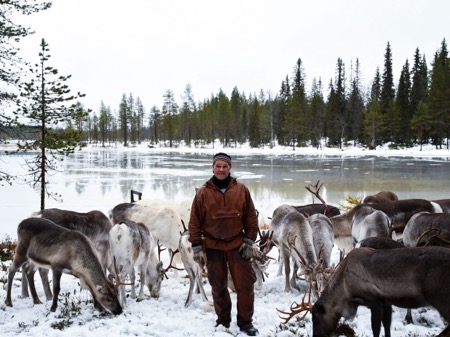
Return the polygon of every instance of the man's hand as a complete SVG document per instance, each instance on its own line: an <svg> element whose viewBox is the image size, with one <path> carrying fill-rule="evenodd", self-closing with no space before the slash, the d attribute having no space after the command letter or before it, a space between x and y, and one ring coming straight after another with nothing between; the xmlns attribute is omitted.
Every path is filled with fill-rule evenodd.
<svg viewBox="0 0 450 337"><path fill-rule="evenodd" d="M239 252L244 260L249 261L253 259L259 253L259 249L254 241L248 238L244 238L242 244L239 249Z"/></svg>
<svg viewBox="0 0 450 337"><path fill-rule="evenodd" d="M202 245L200 244L192 247L193 253L193 257L194 261L200 265L204 265L205 263L204 256L203 258Z"/></svg>

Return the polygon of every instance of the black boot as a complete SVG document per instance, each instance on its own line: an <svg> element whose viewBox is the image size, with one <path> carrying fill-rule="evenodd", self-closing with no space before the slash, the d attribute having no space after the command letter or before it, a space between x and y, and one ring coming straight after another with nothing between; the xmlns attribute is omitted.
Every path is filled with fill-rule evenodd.
<svg viewBox="0 0 450 337"><path fill-rule="evenodd" d="M244 326L239 328L241 331L246 333L249 336L257 336L259 333L258 329L257 329L251 324L247 325Z"/></svg>

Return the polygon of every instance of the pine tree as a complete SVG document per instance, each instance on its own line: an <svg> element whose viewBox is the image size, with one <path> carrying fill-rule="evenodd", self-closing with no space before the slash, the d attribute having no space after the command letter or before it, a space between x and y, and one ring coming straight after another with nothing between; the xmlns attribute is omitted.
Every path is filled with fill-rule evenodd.
<svg viewBox="0 0 450 337"><path fill-rule="evenodd" d="M384 69L382 77L382 82L380 100L380 105L381 113L383 117L382 138L384 142L391 141L392 134L390 131L390 124L391 122L386 114L387 114L389 107L392 107L392 102L395 98L395 93L393 76L392 53L390 43L388 42L385 52L384 59Z"/></svg>
<svg viewBox="0 0 450 337"><path fill-rule="evenodd" d="M169 141L169 147L173 148L173 144L175 132L175 118L178 113L178 106L175 101L173 92L171 90L167 90L164 96L164 103L162 111L163 121L163 129L165 132L166 137Z"/></svg>
<svg viewBox="0 0 450 337"><path fill-rule="evenodd" d="M120 129L122 132L122 140L125 147L129 146L128 145L130 116L129 115L129 111L128 102L125 92L124 94L123 92L121 101L119 105L119 111Z"/></svg>
<svg viewBox="0 0 450 337"><path fill-rule="evenodd" d="M287 75L286 78L281 84L280 92L278 98L279 105L278 112L279 112L275 119L274 124L275 133L279 144L282 145L287 145L287 132L285 128L286 113L287 109L287 104L290 98L291 94L290 86L289 82L289 78Z"/></svg>
<svg viewBox="0 0 450 337"><path fill-rule="evenodd" d="M393 75L392 53L390 44L388 41L384 57L384 69L382 79L382 84L380 100L381 108L381 113L385 113L387 110L391 101L395 99L395 93Z"/></svg>
<svg viewBox="0 0 450 337"><path fill-rule="evenodd" d="M317 81L314 77L312 84L310 104L309 110L310 112L307 124L309 131L309 137L311 141L311 146L319 147L320 143L319 144L320 140L323 136L324 123L325 113L325 104L322 91L322 84L320 79Z"/></svg>
<svg viewBox="0 0 450 337"><path fill-rule="evenodd" d="M250 95L249 100L251 102L250 113L249 137L249 142L251 147L256 148L261 145L261 128L260 130L261 124L261 107L259 102L256 96L252 97Z"/></svg>
<svg viewBox="0 0 450 337"><path fill-rule="evenodd" d="M347 103L347 116L348 120L347 125L347 138L356 141L362 141L360 132L361 132L363 113L364 107L364 103L360 80L360 68L359 61L357 58L354 71L352 75L351 81L351 85L349 97Z"/></svg>
<svg viewBox="0 0 450 337"><path fill-rule="evenodd" d="M139 96L136 99L136 111L135 109L136 114L137 140L138 144L141 144L142 139L143 135L142 136L142 131L144 127L144 122L145 110L144 105L141 100Z"/></svg>
<svg viewBox="0 0 450 337"><path fill-rule="evenodd" d="M410 101L411 89L411 82L410 78L409 63L407 59L402 69L399 80L396 98L396 105L397 113L396 120L398 124L390 122L390 131L395 137L394 141L399 145L406 146L410 145L410 121L412 117L411 112L411 105Z"/></svg>
<svg viewBox="0 0 450 337"><path fill-rule="evenodd" d="M230 101L230 105L232 124L234 126L231 131L232 133L232 137L234 141L236 147L238 143L242 143L244 141L243 128L244 121L243 120L243 105L244 101L239 92L237 87L234 87L231 96Z"/></svg>
<svg viewBox="0 0 450 337"><path fill-rule="evenodd" d="M294 69L294 74L292 84L292 92L287 102L286 117L285 116L284 130L287 135L290 145L295 149L296 144L300 145L306 141L306 133L305 127L307 111L307 101L305 85L305 78L302 61L299 58Z"/></svg>
<svg viewBox="0 0 450 337"><path fill-rule="evenodd" d="M335 91L335 119L334 121L336 130L335 131L337 144L341 149L342 143L344 139L348 140L347 126L350 120L350 116L348 116L347 112L346 83L345 66L343 60L338 57L336 68Z"/></svg>
<svg viewBox="0 0 450 337"><path fill-rule="evenodd" d="M420 102L425 102L427 98L428 88L428 71L425 56L421 57L418 47L415 52L414 58L414 62L411 73L412 78L411 93L410 97L411 113L411 117L413 116L417 109Z"/></svg>
<svg viewBox="0 0 450 337"><path fill-rule="evenodd" d="M422 146L428 138L429 133L433 127L432 118L429 114L427 104L424 102L420 102L413 117L411 121L411 128L412 132L417 138L419 141L421 151L422 150Z"/></svg>
<svg viewBox="0 0 450 337"><path fill-rule="evenodd" d="M32 185L35 189L40 184L41 198L41 210L45 208L45 199L46 195L51 197L58 198L58 194L50 192L47 188L47 173L57 170L57 162L61 159L57 156L73 154L80 143L81 132L73 127L80 120L85 120L89 112L81 108L76 104L70 103L84 96L83 94L70 95L70 89L66 83L72 75L67 76L59 75L57 69L48 65L50 57L48 45L43 38L40 45L39 63L30 69L31 81L20 85L22 102L15 114L26 120L28 125L37 131L36 139L19 144L19 151L26 152L40 149L40 153L27 162L32 181Z"/></svg>
<svg viewBox="0 0 450 337"><path fill-rule="evenodd" d="M51 7L51 3L43 2L38 4L34 1L22 0L10 0L8 1L0 1L0 144L4 143L6 139L11 137L15 139L22 137L17 132L16 124L17 120L12 114L5 113L6 106L14 106L17 99L15 89L20 82L21 66L24 63L20 56L19 49L14 45L23 38L33 33L31 29L22 26L14 21L19 17L15 14L30 15ZM13 174L3 171L0 165L0 186L4 182L11 184L15 177Z"/></svg>
<svg viewBox="0 0 450 337"><path fill-rule="evenodd" d="M182 107L180 112L181 122L181 137L190 148L192 140L193 134L193 118L196 107L195 105L194 98L192 90L192 86L188 83L185 88L184 94L182 98L183 98Z"/></svg>
<svg viewBox="0 0 450 337"><path fill-rule="evenodd" d="M447 45L445 39L442 42L440 50L435 55L434 60L432 65L430 87L428 99L428 109L430 114L433 118L433 126L431 134L433 143L437 148L441 148L444 138L447 138L447 148L448 146L450 115L450 61L448 55Z"/></svg>
<svg viewBox="0 0 450 337"><path fill-rule="evenodd" d="M376 71L371 88L369 101L368 102L367 111L363 118L363 126L365 139L365 143L369 145L369 148L373 149L381 143L380 133L382 126L382 118L380 105L381 103L381 77L380 72L378 67Z"/></svg>

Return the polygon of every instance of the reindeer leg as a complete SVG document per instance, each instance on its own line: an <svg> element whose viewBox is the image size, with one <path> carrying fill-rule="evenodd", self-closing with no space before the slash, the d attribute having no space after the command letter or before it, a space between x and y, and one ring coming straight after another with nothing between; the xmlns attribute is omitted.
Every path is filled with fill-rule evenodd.
<svg viewBox="0 0 450 337"><path fill-rule="evenodd" d="M282 259L284 263L285 275L285 292L289 292L291 291L290 280L289 282L290 274L290 264L289 257L283 257Z"/></svg>
<svg viewBox="0 0 450 337"><path fill-rule="evenodd" d="M6 306L12 307L11 292L12 285L14 278L15 275L17 271L20 267L14 261L12 265L10 266L8 274L7 289L7 295L5 301ZM25 274L22 278L23 279L27 278L26 277Z"/></svg>
<svg viewBox="0 0 450 337"><path fill-rule="evenodd" d="M385 333L385 337L391 337L390 329L392 317L392 306L387 304L384 304L383 307L383 313L382 320Z"/></svg>
<svg viewBox="0 0 450 337"><path fill-rule="evenodd" d="M189 285L189 290L187 298L185 303L185 307L189 307L192 302L193 298L193 292L197 281L191 269L186 269L186 270L188 274L190 284ZM198 285L197 286L198 288Z"/></svg>
<svg viewBox="0 0 450 337"><path fill-rule="evenodd" d="M26 269L25 265L29 263L27 261L22 267L22 272L21 293L21 297L24 298L29 297L28 285L28 281L26 275L25 269Z"/></svg>
<svg viewBox="0 0 450 337"><path fill-rule="evenodd" d="M144 290L146 283L146 271L148 268L148 264L145 263L140 266L140 288L138 298L138 300L142 300L145 298L144 294ZM150 295L152 290L150 284L146 284L149 289ZM134 286L134 279L131 279L131 283L133 283L133 288Z"/></svg>
<svg viewBox="0 0 450 337"><path fill-rule="evenodd" d="M379 337L380 335L382 316L384 319L383 311L383 307L381 302L379 301L375 301L368 304L368 306L371 311L371 326L373 334L374 337Z"/></svg>
<svg viewBox="0 0 450 337"><path fill-rule="evenodd" d="M44 291L46 298L47 301L51 300L53 298L52 291L51 291L48 279L49 270L44 268L38 268L38 272L39 272Z"/></svg>
<svg viewBox="0 0 450 337"><path fill-rule="evenodd" d="M37 294L34 280L34 276L36 269L33 264L27 264L29 265L25 268L26 276L29 286L31 295L33 299L33 303L36 304L42 304Z"/></svg>
<svg viewBox="0 0 450 337"><path fill-rule="evenodd" d="M53 298L52 305L50 309L51 312L55 312L57 307L58 298L60 291L60 281L62 274L63 273L59 270L52 270L53 278Z"/></svg>
<svg viewBox="0 0 450 337"><path fill-rule="evenodd" d="M208 299L205 292L202 281L202 272L200 268L198 267L196 272L195 274L195 278L197 285L197 289L200 293L203 300L203 301L208 302Z"/></svg>
<svg viewBox="0 0 450 337"><path fill-rule="evenodd" d="M405 317L405 322L408 324L413 324L412 311L412 309L407 309L407 311Z"/></svg>
<svg viewBox="0 0 450 337"><path fill-rule="evenodd" d="M137 268L139 268L140 276L140 289L139 294L140 295L136 296L135 283L136 277L135 273L135 269L136 268L132 267L129 274L130 278L131 288L131 292L130 296L132 299L136 299L137 296L138 300L142 300L143 298L143 293L144 285L143 281L145 281L144 278L143 274L142 265Z"/></svg>

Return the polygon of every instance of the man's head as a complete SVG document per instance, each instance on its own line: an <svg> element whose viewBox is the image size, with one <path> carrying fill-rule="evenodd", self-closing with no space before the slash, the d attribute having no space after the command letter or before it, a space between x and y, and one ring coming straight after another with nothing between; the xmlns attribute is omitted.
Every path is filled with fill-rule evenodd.
<svg viewBox="0 0 450 337"><path fill-rule="evenodd" d="M216 154L213 157L213 172L215 177L220 180L224 180L225 179L229 176L231 168L231 157L225 153L221 152Z"/></svg>

